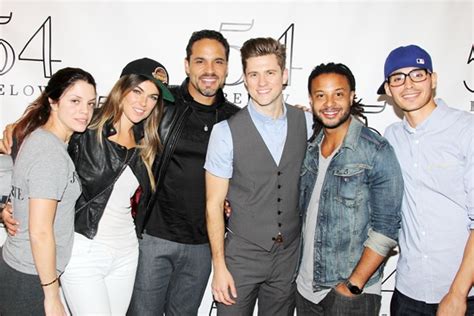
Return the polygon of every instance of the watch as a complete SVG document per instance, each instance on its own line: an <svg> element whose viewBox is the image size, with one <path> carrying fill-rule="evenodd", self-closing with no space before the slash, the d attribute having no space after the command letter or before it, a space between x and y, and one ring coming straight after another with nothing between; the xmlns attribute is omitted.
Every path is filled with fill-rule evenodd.
<svg viewBox="0 0 474 316"><path fill-rule="evenodd" d="M362 289L355 285L350 282L348 278L344 283L344 284L349 290L352 294L356 295L360 295L362 293Z"/></svg>

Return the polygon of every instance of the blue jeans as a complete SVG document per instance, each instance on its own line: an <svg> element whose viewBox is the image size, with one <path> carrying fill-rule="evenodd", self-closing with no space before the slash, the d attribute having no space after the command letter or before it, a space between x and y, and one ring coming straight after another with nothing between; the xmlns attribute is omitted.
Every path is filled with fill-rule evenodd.
<svg viewBox="0 0 474 316"><path fill-rule="evenodd" d="M139 261L132 299L127 315L145 316L150 315L197 315L200 304L205 291L211 270L211 256L209 244L182 244L143 234L143 239L139 241Z"/></svg>
<svg viewBox="0 0 474 316"><path fill-rule="evenodd" d="M395 289L395 290L392 296L390 307L390 314L393 316L435 316L438 308L438 304L429 304L421 301L415 300L407 296ZM466 316L474 315L474 297L467 297L467 305Z"/></svg>

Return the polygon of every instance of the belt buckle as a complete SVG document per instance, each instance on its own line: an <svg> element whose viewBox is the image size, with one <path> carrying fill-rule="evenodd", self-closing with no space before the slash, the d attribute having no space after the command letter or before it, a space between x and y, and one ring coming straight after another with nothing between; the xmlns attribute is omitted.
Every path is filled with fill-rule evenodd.
<svg viewBox="0 0 474 316"><path fill-rule="evenodd" d="M274 238L275 243L283 243L283 237L281 233L279 233L275 239Z"/></svg>

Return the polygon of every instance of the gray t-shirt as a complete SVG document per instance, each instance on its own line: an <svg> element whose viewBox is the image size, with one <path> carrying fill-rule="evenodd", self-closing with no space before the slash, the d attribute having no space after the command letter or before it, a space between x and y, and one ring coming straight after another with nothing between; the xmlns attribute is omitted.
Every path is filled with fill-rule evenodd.
<svg viewBox="0 0 474 316"><path fill-rule="evenodd" d="M74 223L74 208L76 200L80 194L80 184L72 161L67 152L65 144L53 134L40 128L30 134L25 140L22 145L14 165L11 191L14 216L20 223L19 230L15 236L8 236L3 249L3 257L6 263L18 271L29 274L37 274L31 250L28 225L29 219L29 198L46 199L52 199L58 201L54 224L54 232L56 244L56 268L59 273L63 271L70 258L73 243Z"/></svg>

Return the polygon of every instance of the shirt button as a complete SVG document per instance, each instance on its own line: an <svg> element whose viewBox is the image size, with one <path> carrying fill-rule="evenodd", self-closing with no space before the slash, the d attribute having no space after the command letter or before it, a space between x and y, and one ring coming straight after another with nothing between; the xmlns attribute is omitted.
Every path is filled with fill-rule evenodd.
<svg viewBox="0 0 474 316"><path fill-rule="evenodd" d="M419 140L415 140L415 144L419 144Z"/></svg>
<svg viewBox="0 0 474 316"><path fill-rule="evenodd" d="M425 234L425 231L422 231L422 235L425 236L426 232Z"/></svg>
<svg viewBox="0 0 474 316"><path fill-rule="evenodd" d="M414 168L417 168L418 166L418 164L416 163L414 163Z"/></svg>

